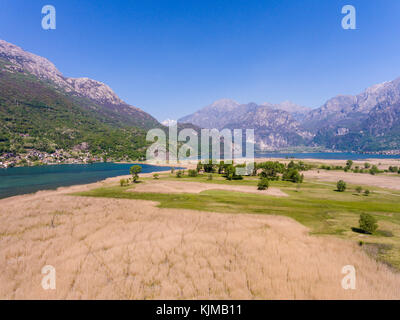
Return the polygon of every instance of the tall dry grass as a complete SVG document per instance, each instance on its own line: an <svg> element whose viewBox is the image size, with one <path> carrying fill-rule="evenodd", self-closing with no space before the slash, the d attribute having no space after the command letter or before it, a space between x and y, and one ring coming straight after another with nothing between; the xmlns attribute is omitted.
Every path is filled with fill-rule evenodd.
<svg viewBox="0 0 400 320"><path fill-rule="evenodd" d="M0 200L0 299L247 299L387 299L400 298L400 276L391 272L387 267L372 260L355 245L333 238L309 236L305 227L291 220L281 217L254 215L235 215L156 208L153 203L143 201L88 198L68 196L58 192L45 192L40 194ZM41 288L41 268L47 264L56 267L57 289L46 291ZM342 267L349 264L355 266L357 271L357 290L345 290L341 288Z"/></svg>

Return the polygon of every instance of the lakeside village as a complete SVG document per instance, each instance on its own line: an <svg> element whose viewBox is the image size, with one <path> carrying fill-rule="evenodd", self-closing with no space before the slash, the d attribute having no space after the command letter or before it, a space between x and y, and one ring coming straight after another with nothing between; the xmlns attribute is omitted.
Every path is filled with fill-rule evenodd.
<svg viewBox="0 0 400 320"><path fill-rule="evenodd" d="M49 153L36 150L30 150L23 154L5 153L0 156L0 168L6 168L26 166L38 166L42 165L65 164L88 164L96 162L103 162L109 160L99 156L93 156L88 152L76 151L72 151L68 152L63 150L57 150L53 153Z"/></svg>

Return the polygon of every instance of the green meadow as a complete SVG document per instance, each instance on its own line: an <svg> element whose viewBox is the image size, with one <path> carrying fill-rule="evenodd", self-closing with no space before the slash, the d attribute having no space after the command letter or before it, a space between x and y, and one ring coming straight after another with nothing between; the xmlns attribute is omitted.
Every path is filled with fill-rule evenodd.
<svg viewBox="0 0 400 320"><path fill-rule="evenodd" d="M81 196L149 200L159 202L159 208L187 209L225 213L258 214L280 215L289 217L308 227L312 234L322 236L335 236L355 241L364 249L375 258L400 270L400 192L374 187L367 187L372 192L367 196L356 191L356 185L347 184L346 192L337 192L335 183L306 180L300 184L283 181L270 181L270 187L278 187L289 196L287 197L280 197L239 192L216 190L209 190L196 194L174 194L126 192L135 187L135 184L127 186L107 185L103 187L75 194ZM156 183L161 180L189 181L219 184L231 184L253 186L256 190L259 179L255 177L246 177L242 180L229 181L220 175L213 174L213 180L208 180L208 174L189 177L185 174L182 178L177 178L174 174L159 174L159 180L151 178L141 178L140 181L152 182ZM360 213L369 213L377 219L379 228L374 234L366 234L358 231Z"/></svg>

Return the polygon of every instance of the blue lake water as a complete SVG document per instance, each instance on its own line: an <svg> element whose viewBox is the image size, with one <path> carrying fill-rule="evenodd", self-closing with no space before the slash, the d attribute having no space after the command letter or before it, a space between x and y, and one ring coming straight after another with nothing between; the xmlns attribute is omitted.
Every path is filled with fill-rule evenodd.
<svg viewBox="0 0 400 320"><path fill-rule="evenodd" d="M54 189L63 186L92 183L111 177L125 175L129 175L129 169L134 164L98 163L83 165L85 164L79 164L54 165L31 167L24 167L0 169L0 198L35 192L39 190ZM169 170L172 168L140 164L142 168L142 173Z"/></svg>
<svg viewBox="0 0 400 320"><path fill-rule="evenodd" d="M340 152L334 153L266 153L258 152L254 154L256 158L284 158L307 159L313 159L350 160L377 159L400 159L400 155L383 155L369 154L347 153L343 152L339 153Z"/></svg>

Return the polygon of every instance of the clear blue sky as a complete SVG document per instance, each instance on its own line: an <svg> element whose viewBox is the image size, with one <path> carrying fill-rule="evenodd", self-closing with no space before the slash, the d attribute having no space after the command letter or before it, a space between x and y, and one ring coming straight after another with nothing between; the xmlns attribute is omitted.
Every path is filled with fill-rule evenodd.
<svg viewBox="0 0 400 320"><path fill-rule="evenodd" d="M269 102L276 103L286 100L312 107L318 107L331 97L340 94L357 94L370 85L400 77L400 0L394 0L300 0L200 0L196 1L184 0L155 1L151 0L130 1L46 0L0 0L0 38L18 45L27 50L47 58L55 64L61 72L70 77L88 77L107 83L123 100L148 112L160 120L167 118L175 119L195 111L219 98L232 98L241 103L254 102ZM41 7L47 4L55 5L57 12L57 30L44 32L41 27ZM341 7L346 4L353 4L357 10L357 30L342 30L341 25Z"/></svg>

